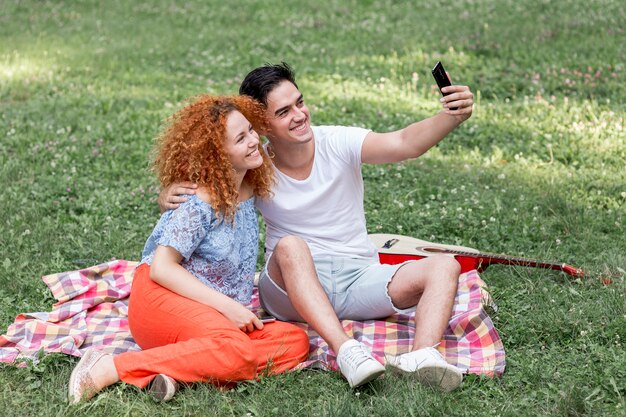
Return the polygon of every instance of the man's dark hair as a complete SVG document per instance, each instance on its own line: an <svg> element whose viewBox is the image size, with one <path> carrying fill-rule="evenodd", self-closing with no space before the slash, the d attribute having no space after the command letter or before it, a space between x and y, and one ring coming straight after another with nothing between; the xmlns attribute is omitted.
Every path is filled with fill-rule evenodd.
<svg viewBox="0 0 626 417"><path fill-rule="evenodd" d="M267 97L274 88L283 81L289 81L297 87L295 80L295 73L287 63L281 61L281 64L270 64L268 63L249 72L242 82L239 91L240 95L246 95L251 97L262 103L263 105L267 106Z"/></svg>

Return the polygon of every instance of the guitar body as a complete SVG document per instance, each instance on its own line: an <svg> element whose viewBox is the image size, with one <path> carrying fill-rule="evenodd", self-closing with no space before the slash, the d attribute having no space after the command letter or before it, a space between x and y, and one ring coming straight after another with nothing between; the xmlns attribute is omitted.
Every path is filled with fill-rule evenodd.
<svg viewBox="0 0 626 417"><path fill-rule="evenodd" d="M376 247L379 253L380 262L384 264L396 264L411 260L417 260L437 254L455 257L460 264L462 273L475 269L481 271L485 269L487 265L479 265L479 257L460 255L454 252L465 252L480 255L480 253L477 249L462 246L434 243L406 236L391 234L368 234L369 237Z"/></svg>
<svg viewBox="0 0 626 417"><path fill-rule="evenodd" d="M434 243L406 236L390 234L369 234L370 239L376 247L379 253L380 262L386 264L396 264L410 260L417 260L437 254L455 257L461 266L462 273L475 269L482 273L490 264L501 264L543 268L558 270L574 277L581 277L585 275L581 269L562 263L547 262L524 258L520 258L502 255L482 253L476 249L462 246Z"/></svg>

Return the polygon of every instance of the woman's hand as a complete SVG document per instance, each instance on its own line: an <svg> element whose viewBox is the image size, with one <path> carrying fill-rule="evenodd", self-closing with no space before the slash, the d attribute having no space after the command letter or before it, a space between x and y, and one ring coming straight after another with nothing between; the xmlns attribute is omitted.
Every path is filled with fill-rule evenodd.
<svg viewBox="0 0 626 417"><path fill-rule="evenodd" d="M256 329L263 329L264 325L256 315L238 302L201 282L181 265L182 255L175 249L171 247L158 245L152 262L150 266L150 278L158 284L177 294L206 305L215 309L236 325L239 329L245 332L251 332Z"/></svg>
<svg viewBox="0 0 626 417"><path fill-rule="evenodd" d="M190 182L183 182L179 183L175 183L170 185L161 191L157 199L161 214L162 213L167 210L178 208L181 203L187 201L187 198L180 196L186 194L191 195L196 194L197 184Z"/></svg>
<svg viewBox="0 0 626 417"><path fill-rule="evenodd" d="M260 319L252 312L237 302L233 300L233 303L221 311L223 315L237 326L241 330L245 332L251 332L256 329L263 329L264 326Z"/></svg>

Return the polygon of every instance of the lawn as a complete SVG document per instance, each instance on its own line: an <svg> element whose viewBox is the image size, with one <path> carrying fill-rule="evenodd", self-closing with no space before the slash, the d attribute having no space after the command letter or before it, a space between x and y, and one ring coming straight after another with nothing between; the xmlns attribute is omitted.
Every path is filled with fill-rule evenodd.
<svg viewBox="0 0 626 417"><path fill-rule="evenodd" d="M399 233L433 241L474 247L484 251L564 262L583 268L587 276L575 280L557 271L494 265L482 273L500 310L492 316L507 349L507 372L499 379L469 376L460 390L445 395L392 375L354 391L336 374L310 370L264 379L225 393L202 383L181 392L169 403L159 404L132 386L115 385L87 404L67 406L66 385L76 359L54 354L27 368L0 366L0 410L11 416L223 415L250 416L372 416L457 415L461 416L626 415L626 238L624 227L626 208L626 6L619 0L461 0L453 2L397 1L243 1L191 0L180 2L0 0L0 334L20 312L49 310L53 300L40 276L85 267L116 258L136 261L159 214L155 202L158 186L149 168L150 149L162 122L189 96L203 92L235 94L242 77L251 69L266 62L288 61L295 69L315 124L356 125L387 132L438 112L438 96L429 69L441 59L455 82L472 86L476 103L473 117L432 150L416 160L390 166L364 166L365 205L370 233Z"/></svg>

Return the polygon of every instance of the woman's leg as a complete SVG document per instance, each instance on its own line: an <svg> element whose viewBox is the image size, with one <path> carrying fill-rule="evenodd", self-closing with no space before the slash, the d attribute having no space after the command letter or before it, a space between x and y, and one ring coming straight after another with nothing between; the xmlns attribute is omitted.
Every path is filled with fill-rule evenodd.
<svg viewBox="0 0 626 417"><path fill-rule="evenodd" d="M179 381L187 382L210 381L221 383L253 379L257 373L259 357L249 337L215 309L178 295L153 282L149 277L149 266L143 265L136 270L129 305L129 321L131 333L143 351L122 353L114 358L116 369L122 381L144 388L157 374L166 374Z"/></svg>
<svg viewBox="0 0 626 417"><path fill-rule="evenodd" d="M278 322L267 323L262 330L256 330L248 335L256 353L258 364L257 373L270 375L282 373L294 367L308 358L309 348L309 339L306 333L298 327L292 324L276 321Z"/></svg>

